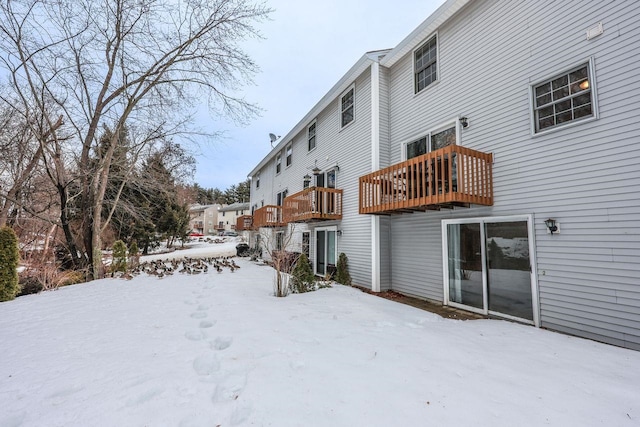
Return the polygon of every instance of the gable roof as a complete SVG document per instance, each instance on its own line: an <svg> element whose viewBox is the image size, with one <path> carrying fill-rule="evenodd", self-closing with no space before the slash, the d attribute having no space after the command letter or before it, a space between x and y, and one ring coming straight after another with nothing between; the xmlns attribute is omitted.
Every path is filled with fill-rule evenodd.
<svg viewBox="0 0 640 427"><path fill-rule="evenodd" d="M220 212L224 212L240 210L249 210L250 204L251 203L245 202L237 202L231 204L227 206L221 207L218 209Z"/></svg>

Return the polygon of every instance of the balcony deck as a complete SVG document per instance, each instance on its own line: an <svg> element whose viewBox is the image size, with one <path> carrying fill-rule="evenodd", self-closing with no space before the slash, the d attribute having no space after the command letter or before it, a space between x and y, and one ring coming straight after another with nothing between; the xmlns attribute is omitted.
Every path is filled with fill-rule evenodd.
<svg viewBox="0 0 640 427"><path fill-rule="evenodd" d="M389 215L399 213L432 210L475 204L489 206L493 205L492 154L481 152L457 145L451 145L360 177L359 182L359 213L365 214Z"/></svg>
<svg viewBox="0 0 640 427"><path fill-rule="evenodd" d="M238 231L251 230L253 226L253 217L250 215L242 215L237 218L236 223L235 230Z"/></svg>
<svg viewBox="0 0 640 427"><path fill-rule="evenodd" d="M339 189L320 187L310 187L285 198L283 207L284 223L323 221L330 220L338 220L342 219L342 200L343 190Z"/></svg>
<svg viewBox="0 0 640 427"><path fill-rule="evenodd" d="M282 208L281 206L267 205L255 210L253 217L253 228L268 227L281 227L287 224L283 221Z"/></svg>

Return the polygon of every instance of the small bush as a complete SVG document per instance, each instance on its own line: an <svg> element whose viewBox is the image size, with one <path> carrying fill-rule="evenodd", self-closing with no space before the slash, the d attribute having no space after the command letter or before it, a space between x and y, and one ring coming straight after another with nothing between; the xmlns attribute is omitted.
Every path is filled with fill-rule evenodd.
<svg viewBox="0 0 640 427"><path fill-rule="evenodd" d="M345 253L340 253L337 264L337 269L335 281L344 285L351 286L352 280L349 271L348 263L348 259Z"/></svg>
<svg viewBox="0 0 640 427"><path fill-rule="evenodd" d="M4 226L0 228L0 301L8 301L14 299L20 289L17 269L19 260L18 238L12 228Z"/></svg>
<svg viewBox="0 0 640 427"><path fill-rule="evenodd" d="M291 283L292 291L295 293L303 293L315 290L315 277L310 263L306 255L303 253L299 256L292 273Z"/></svg>
<svg viewBox="0 0 640 427"><path fill-rule="evenodd" d="M129 259L128 259L130 267L134 268L138 266L140 257L139 250L138 246L136 241L134 241L130 244L129 249Z"/></svg>
<svg viewBox="0 0 640 427"><path fill-rule="evenodd" d="M122 240L117 240L113 245L112 259L112 263L111 268L112 273L119 272L125 272L127 267L127 248L125 244Z"/></svg>

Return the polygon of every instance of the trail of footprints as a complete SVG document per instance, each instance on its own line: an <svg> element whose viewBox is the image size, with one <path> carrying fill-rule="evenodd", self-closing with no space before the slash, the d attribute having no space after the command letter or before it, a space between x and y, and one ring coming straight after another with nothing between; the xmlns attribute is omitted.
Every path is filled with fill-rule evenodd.
<svg viewBox="0 0 640 427"><path fill-rule="evenodd" d="M218 336L212 339L207 339L211 330L215 326L217 321L209 317L210 304L199 303L189 298L184 303L191 306L197 306L190 316L197 324L197 328L185 332L185 339L192 341L201 341L208 344L203 353L194 359L192 366L194 372L202 383L212 383L211 403L215 405L231 405L229 418L224 423L232 426L241 424L249 418L252 412L252 407L241 400L241 395L247 383L247 377L245 373L235 373L224 370L218 355L219 352L227 349L233 344L233 338L229 336ZM205 285L201 291L193 291L197 300L205 297L204 292L212 289L212 285ZM185 419L186 425L190 425L190 420Z"/></svg>

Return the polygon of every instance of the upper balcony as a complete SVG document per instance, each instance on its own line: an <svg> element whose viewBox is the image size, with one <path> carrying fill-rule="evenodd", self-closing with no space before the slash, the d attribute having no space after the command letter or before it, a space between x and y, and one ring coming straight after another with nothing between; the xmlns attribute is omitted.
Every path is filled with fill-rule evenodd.
<svg viewBox="0 0 640 427"><path fill-rule="evenodd" d="M253 217L250 215L241 215L243 216L239 216L236 220L235 230L238 231L251 230L252 228L253 221Z"/></svg>
<svg viewBox="0 0 640 427"><path fill-rule="evenodd" d="M253 217L253 228L268 227L281 227L287 224L283 221L282 208L281 206L267 205L255 210Z"/></svg>
<svg viewBox="0 0 640 427"><path fill-rule="evenodd" d="M319 187L310 187L285 198L283 207L284 223L297 222L307 222L329 220L338 220L342 219L342 201L343 189Z"/></svg>
<svg viewBox="0 0 640 427"><path fill-rule="evenodd" d="M359 213L385 215L398 213L431 210L476 204L489 206L493 205L492 155L456 145L451 145L360 177L359 182Z"/></svg>

